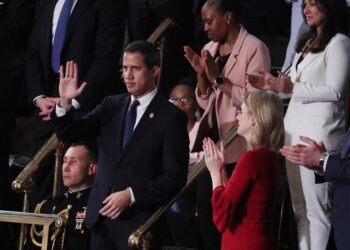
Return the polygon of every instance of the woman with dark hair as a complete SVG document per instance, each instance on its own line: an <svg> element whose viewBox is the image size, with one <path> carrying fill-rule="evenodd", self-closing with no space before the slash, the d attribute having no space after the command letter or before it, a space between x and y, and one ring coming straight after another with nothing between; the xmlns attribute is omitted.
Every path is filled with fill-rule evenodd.
<svg viewBox="0 0 350 250"><path fill-rule="evenodd" d="M306 0L303 4L303 11L304 17L310 29L299 41L296 48L297 53L294 59L289 76L282 74L280 78L273 77L268 73L261 75L247 75L247 82L254 86L279 92L292 94L285 118L286 139L285 145L305 144L298 136L304 135L323 143L327 149L336 150L341 142L341 137L345 134L344 101L350 79L350 40L347 36L348 26L345 0ZM332 185L324 181L322 176L304 168L300 168L294 164L287 162L287 174L298 232L299 249L306 250L322 250L326 249L331 227L330 217L332 208ZM322 157L319 164L323 164Z"/></svg>
<svg viewBox="0 0 350 250"><path fill-rule="evenodd" d="M210 139L204 139L203 144L205 161L211 177L213 193L212 197L213 219L216 226L222 234L221 250L276 250L277 246L273 234L273 212L280 182L279 166L277 160L278 151L283 144L284 138L283 113L283 107L281 99L273 93L261 92L252 92L245 97L241 109L237 111L238 127L237 133L245 138L248 143L248 151L240 157L232 176L228 179L224 167L223 146L220 151Z"/></svg>

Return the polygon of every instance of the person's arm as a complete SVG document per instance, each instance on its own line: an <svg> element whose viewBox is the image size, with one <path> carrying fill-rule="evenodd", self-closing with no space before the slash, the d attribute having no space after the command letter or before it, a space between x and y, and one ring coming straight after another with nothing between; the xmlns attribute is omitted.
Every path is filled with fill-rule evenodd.
<svg viewBox="0 0 350 250"><path fill-rule="evenodd" d="M234 211L236 206L242 198L245 193L254 182L254 178L253 174L254 168L258 163L254 156L251 152L244 154L238 162L232 175L228 181L226 187L222 186L217 186L213 191L212 199L213 215L213 219L214 223L220 232L223 232L227 227L230 220L234 215Z"/></svg>
<svg viewBox="0 0 350 250"><path fill-rule="evenodd" d="M346 37L336 37L334 41L331 42L325 52L326 54L326 85L321 85L316 83L310 82L297 82L294 84L293 95L295 99L301 101L302 103L325 102L335 102L341 100L344 96L344 92L350 80L350 57L349 53L350 49L350 40Z"/></svg>
<svg viewBox="0 0 350 250"><path fill-rule="evenodd" d="M29 103L32 103L34 99L41 96L45 96L49 94L44 88L43 77L44 79L42 68L40 61L40 52L42 44L41 39L42 25L45 23L44 18L45 10L47 10L47 1L42 0L38 0L35 13L35 18L34 22L29 38L27 49L26 63L25 72L25 76L26 90ZM43 106L40 110L45 110Z"/></svg>
<svg viewBox="0 0 350 250"><path fill-rule="evenodd" d="M54 110L51 114L51 118L54 120L55 130L57 136L59 140L65 143L80 140L88 135L85 135L85 131L89 131L89 137L96 135L98 128L98 121L99 115L107 99L105 99L103 103L99 105L91 112L80 119L74 121L73 116L74 108L71 107L72 100L80 95L83 91L87 83L83 83L78 87L78 65L72 61L66 62L66 68L60 67L60 75L59 90L60 98Z"/></svg>
<svg viewBox="0 0 350 250"><path fill-rule="evenodd" d="M339 184L350 185L350 159L348 158L343 158L338 154L336 155L329 155L326 162L325 171L325 179L326 181L333 182Z"/></svg>

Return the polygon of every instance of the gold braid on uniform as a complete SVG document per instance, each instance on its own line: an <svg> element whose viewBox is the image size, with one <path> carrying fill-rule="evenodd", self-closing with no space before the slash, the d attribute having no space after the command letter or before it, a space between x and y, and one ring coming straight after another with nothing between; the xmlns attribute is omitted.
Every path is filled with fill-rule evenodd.
<svg viewBox="0 0 350 250"><path fill-rule="evenodd" d="M52 244L52 248L50 249L54 249L57 237L63 228L63 231L61 239L61 244L60 249L64 249L64 243L66 228L65 226L62 227L56 228L54 232L51 237ZM58 213L57 215L62 217L66 219L67 222L69 218L69 210L72 209L72 205L69 204L66 209L63 210Z"/></svg>
<svg viewBox="0 0 350 250"><path fill-rule="evenodd" d="M42 247L42 243L36 240L36 237L42 237L43 233L43 230L39 231L37 229L37 225L33 224L31 226L30 232L30 236L33 244L38 247ZM46 202L48 200L44 199L43 201L36 205L34 212L35 213L40 213L42 207ZM44 226L40 226L41 228Z"/></svg>
<svg viewBox="0 0 350 250"><path fill-rule="evenodd" d="M33 244L38 247L42 248L42 243L38 241L37 241L36 237L42 237L43 233L43 230L39 231L38 232L37 225L33 224L32 224L30 232L30 236ZM61 249L63 249L64 245L65 230L65 226L59 228L55 228L55 230L52 236L51 237L51 241L53 241L52 246L53 250L56 242L57 236L59 234L63 227L64 227L64 230L62 236L61 245ZM69 211L72 207L72 205L68 205L67 208L61 211L56 215L61 216L67 220L68 222L69 215ZM36 205L34 212L35 213L41 213L41 209L43 205L48 201L46 199Z"/></svg>

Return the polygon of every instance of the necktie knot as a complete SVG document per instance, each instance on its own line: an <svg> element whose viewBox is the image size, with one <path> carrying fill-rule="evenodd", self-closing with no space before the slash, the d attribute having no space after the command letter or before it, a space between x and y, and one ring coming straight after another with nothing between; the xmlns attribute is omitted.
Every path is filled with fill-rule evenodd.
<svg viewBox="0 0 350 250"><path fill-rule="evenodd" d="M136 120L137 112L136 110L138 105L140 105L140 103L138 100L134 100L127 112L124 125L123 144L123 149L125 145L126 145L130 138L134 128Z"/></svg>

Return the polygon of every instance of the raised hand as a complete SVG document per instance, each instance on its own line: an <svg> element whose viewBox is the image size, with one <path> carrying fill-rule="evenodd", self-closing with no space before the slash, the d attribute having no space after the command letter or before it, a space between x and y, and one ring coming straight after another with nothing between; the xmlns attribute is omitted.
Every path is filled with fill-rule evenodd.
<svg viewBox="0 0 350 250"><path fill-rule="evenodd" d="M192 67L196 72L198 74L202 75L205 73L205 69L203 60L193 49L188 46L184 46L184 55Z"/></svg>
<svg viewBox="0 0 350 250"><path fill-rule="evenodd" d="M80 95L83 90L86 86L86 82L82 83L79 88L78 85L78 68L77 64L72 61L68 61L66 64L65 73L63 67L64 66L60 66L60 80L59 85L60 103L61 107L65 107L69 105L73 99Z"/></svg>

